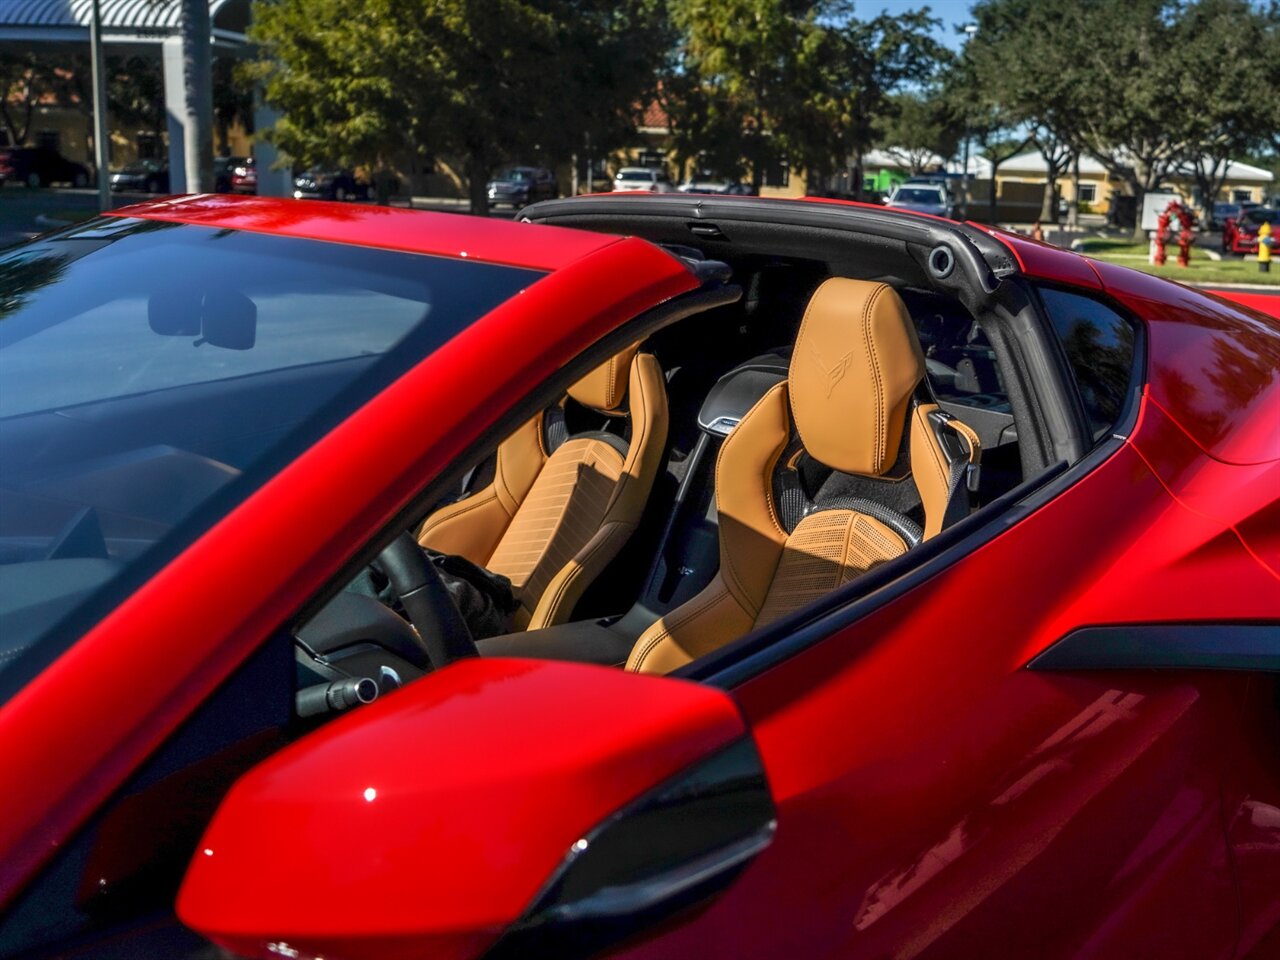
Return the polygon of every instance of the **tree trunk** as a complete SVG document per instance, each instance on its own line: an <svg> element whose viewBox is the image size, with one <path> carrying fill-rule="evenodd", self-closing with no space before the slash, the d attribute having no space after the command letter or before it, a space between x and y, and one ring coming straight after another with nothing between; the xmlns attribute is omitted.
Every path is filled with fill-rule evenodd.
<svg viewBox="0 0 1280 960"><path fill-rule="evenodd" d="M1042 200L1042 207L1038 218L1042 224L1046 224L1056 222L1056 181L1053 177L1053 171L1050 169L1050 175L1045 184Z"/></svg>
<svg viewBox="0 0 1280 960"><path fill-rule="evenodd" d="M375 204L385 207L389 203L394 175L387 168L379 166L373 176L375 196Z"/></svg>
<svg viewBox="0 0 1280 960"><path fill-rule="evenodd" d="M1134 183L1133 186L1135 202L1135 221L1130 241L1135 244L1144 244L1148 241L1147 232L1142 227L1142 211L1146 190L1142 184Z"/></svg>
<svg viewBox="0 0 1280 960"><path fill-rule="evenodd" d="M864 199L864 172L862 151L858 150L855 154L853 170L853 182L851 185L854 198L860 201Z"/></svg>
<svg viewBox="0 0 1280 960"><path fill-rule="evenodd" d="M470 206L470 213L479 216L487 216L489 212L489 206L487 192L487 184L490 167L486 156L481 153L473 153L469 156L466 168Z"/></svg>
<svg viewBox="0 0 1280 960"><path fill-rule="evenodd" d="M993 160L991 171L990 191L988 202L988 223L993 226L996 224L998 213L998 190L997 175L999 163Z"/></svg>

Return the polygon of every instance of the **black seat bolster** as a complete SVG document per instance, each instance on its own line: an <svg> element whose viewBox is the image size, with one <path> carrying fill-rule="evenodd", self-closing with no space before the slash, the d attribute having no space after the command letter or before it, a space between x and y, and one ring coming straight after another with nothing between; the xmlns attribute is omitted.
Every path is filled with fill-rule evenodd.
<svg viewBox="0 0 1280 960"><path fill-rule="evenodd" d="M487 657L521 657L617 666L625 664L635 641L594 621L580 621L567 623L546 628L496 636L478 640L476 644L481 655Z"/></svg>

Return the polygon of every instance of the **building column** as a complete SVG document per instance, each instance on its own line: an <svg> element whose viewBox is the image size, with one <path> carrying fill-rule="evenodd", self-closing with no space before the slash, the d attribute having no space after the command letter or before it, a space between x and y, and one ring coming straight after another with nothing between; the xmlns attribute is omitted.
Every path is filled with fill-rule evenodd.
<svg viewBox="0 0 1280 960"><path fill-rule="evenodd" d="M164 90L169 148L170 189L175 193L197 192L202 169L212 169L212 82L210 66L211 51L205 50L206 56L193 56L189 75L182 37L173 37L163 40L162 47Z"/></svg>

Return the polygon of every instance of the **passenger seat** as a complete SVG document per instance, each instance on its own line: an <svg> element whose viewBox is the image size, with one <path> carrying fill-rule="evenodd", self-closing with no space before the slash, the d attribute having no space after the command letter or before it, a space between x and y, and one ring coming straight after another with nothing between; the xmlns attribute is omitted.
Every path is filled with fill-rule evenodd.
<svg viewBox="0 0 1280 960"><path fill-rule="evenodd" d="M566 622L584 591L619 552L639 523L662 459L669 427L665 381L656 359L635 344L611 358L568 389L568 398L608 418L626 418L625 438L604 430L569 435L562 403L528 421L498 447L493 481L478 491L431 514L419 530L419 542L426 547L464 557L510 579L519 607L513 617L515 629L538 629Z"/></svg>
<svg viewBox="0 0 1280 960"><path fill-rule="evenodd" d="M719 529L720 570L705 589L655 622L636 640L626 664L630 671L668 673L794 611L905 552L967 513L966 483L981 452L975 431L941 411L929 394L922 351L911 319L899 295L887 284L832 277L817 289L806 308L785 379L769 389L724 440L716 465L714 483ZM923 528L905 513L923 504Z"/></svg>

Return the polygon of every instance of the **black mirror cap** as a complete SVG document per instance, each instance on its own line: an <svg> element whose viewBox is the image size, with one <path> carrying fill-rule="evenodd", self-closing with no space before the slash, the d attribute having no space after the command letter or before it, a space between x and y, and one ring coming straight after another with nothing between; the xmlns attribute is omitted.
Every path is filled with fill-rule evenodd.
<svg viewBox="0 0 1280 960"><path fill-rule="evenodd" d="M484 960L514 960L518 958L581 960L639 934L727 889L753 858L770 845L776 831L776 812L758 749L749 734L634 801L572 845L559 869L523 916L485 955Z"/></svg>

